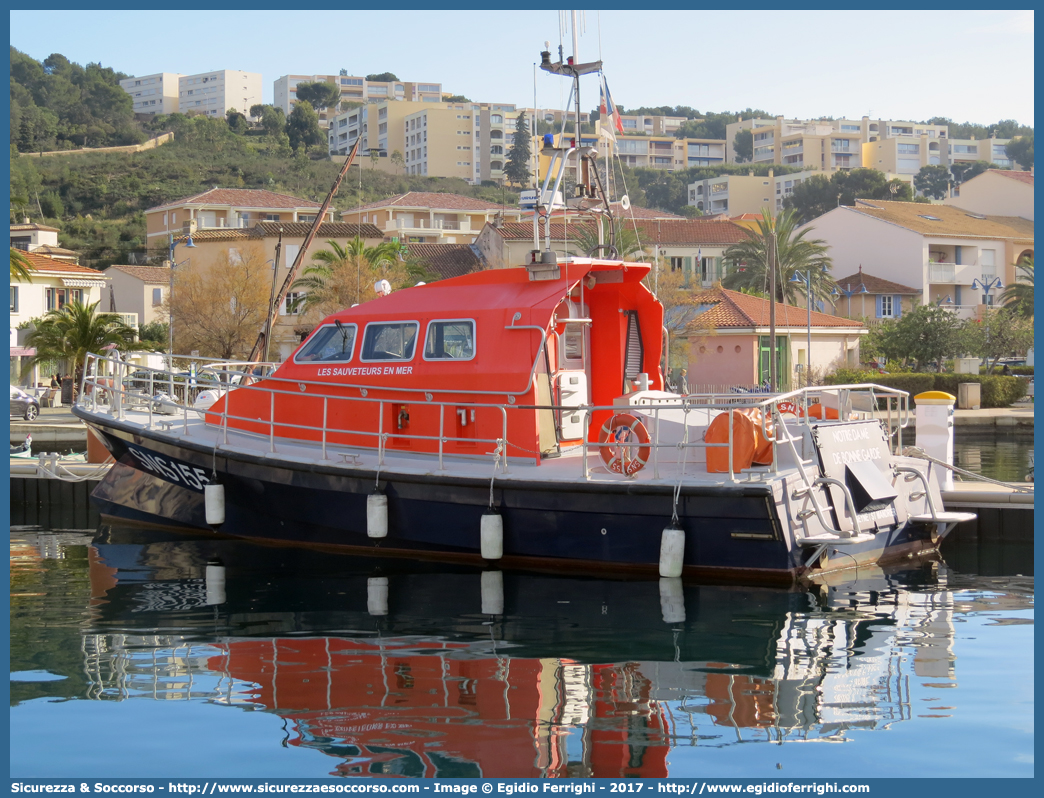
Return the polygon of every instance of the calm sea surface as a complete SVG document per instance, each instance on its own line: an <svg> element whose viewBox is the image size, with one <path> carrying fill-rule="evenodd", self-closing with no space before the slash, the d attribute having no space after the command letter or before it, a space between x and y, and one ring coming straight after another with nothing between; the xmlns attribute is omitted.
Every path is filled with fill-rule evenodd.
<svg viewBox="0 0 1044 798"><path fill-rule="evenodd" d="M655 581L616 581L421 565L122 528L79 531L16 527L11 529L11 777L55 777L664 776L824 777L1033 776L1033 585L1031 548L966 546L906 572L864 570L806 591L685 585L681 595Z"/></svg>

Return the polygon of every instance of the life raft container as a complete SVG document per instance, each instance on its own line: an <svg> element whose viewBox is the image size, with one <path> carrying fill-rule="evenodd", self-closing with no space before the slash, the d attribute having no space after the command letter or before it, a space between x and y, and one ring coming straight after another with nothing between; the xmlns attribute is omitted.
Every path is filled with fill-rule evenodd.
<svg viewBox="0 0 1044 798"><path fill-rule="evenodd" d="M754 464L767 465L772 463L772 441L765 433L772 437L774 426L769 418L766 424L766 430L762 430L762 412L755 407L732 411L732 469L734 473L750 468ZM727 444L729 440L729 428L730 412L723 412L714 418L704 433L704 442L714 444ZM728 446L707 447L706 453L708 473L727 473L729 469Z"/></svg>
<svg viewBox="0 0 1044 798"><path fill-rule="evenodd" d="M646 428L640 419L628 413L619 413L610 418L602 427L599 436L599 444L610 444L600 446L600 454L608 469L612 472L629 476L634 474L645 466L650 454L650 437Z"/></svg>

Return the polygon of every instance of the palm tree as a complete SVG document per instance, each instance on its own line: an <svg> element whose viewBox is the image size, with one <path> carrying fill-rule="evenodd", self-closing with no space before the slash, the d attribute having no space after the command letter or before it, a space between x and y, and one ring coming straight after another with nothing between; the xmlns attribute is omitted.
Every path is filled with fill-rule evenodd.
<svg viewBox="0 0 1044 798"><path fill-rule="evenodd" d="M1016 266L1016 280L1001 292L1000 298L1004 305L1014 313L1026 317L1032 318L1034 314L1034 267L1032 255L1019 262Z"/></svg>
<svg viewBox="0 0 1044 798"><path fill-rule="evenodd" d="M97 312L98 302L88 305L78 302L70 302L60 309L50 311L36 323L36 328L27 336L26 345L36 349L36 354L28 360L26 370L38 363L59 360L71 362L73 366L76 386L81 382L86 355L90 352L101 354L108 345L123 351L145 351L154 348L151 344L138 341L134 329L126 324L115 314Z"/></svg>
<svg viewBox="0 0 1044 798"><path fill-rule="evenodd" d="M731 289L753 289L767 293L769 282L768 258L771 240L775 237L776 261L776 301L794 304L799 296L804 297L805 287L803 281L806 276L810 276L813 296L826 300L834 284L827 273L832 265L825 242L820 239L806 239L806 235L814 228L807 227L797 233L798 215L791 209L782 210L774 220L766 209L762 210L762 218L758 220L756 230L746 230L747 240L729 246L723 254L725 260L737 264L722 281L723 287ZM799 273L802 282L791 281L794 275Z"/></svg>
<svg viewBox="0 0 1044 798"><path fill-rule="evenodd" d="M332 240L326 241L328 249L314 252L312 264L305 269L303 277L294 282L292 289L305 293L296 306L298 310L316 309L325 314L359 303L366 297L371 296L367 292L372 278L387 279L398 288L403 285L405 277L397 272L405 269L397 269L399 248L394 242L384 242L368 248L363 239L357 235L343 246Z"/></svg>
<svg viewBox="0 0 1044 798"><path fill-rule="evenodd" d="M596 258L610 258L610 252L607 248L596 251L594 247L598 246L598 229L594 224L602 225L603 231L603 240L608 244L611 238L609 234L607 220L600 217L593 225L577 225L572 227L570 232L580 256L587 256L589 252ZM633 227L628 227L623 219L614 219L613 226L615 246L617 250L617 257L624 259L630 259L644 254L640 241Z"/></svg>
<svg viewBox="0 0 1044 798"><path fill-rule="evenodd" d="M31 282L32 276L32 265L22 252L12 247L10 250L10 275L12 280L19 281Z"/></svg>

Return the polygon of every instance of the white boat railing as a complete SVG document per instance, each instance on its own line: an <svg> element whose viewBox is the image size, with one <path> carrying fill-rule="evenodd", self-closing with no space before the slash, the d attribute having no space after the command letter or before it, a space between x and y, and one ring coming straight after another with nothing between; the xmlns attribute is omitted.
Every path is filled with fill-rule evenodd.
<svg viewBox="0 0 1044 798"><path fill-rule="evenodd" d="M489 429L488 413L497 417L498 438L447 435L446 410L451 417L461 409L460 391L445 390L401 389L407 396L373 397L367 393L384 387L350 385L266 376L263 383L254 382L254 369L268 370L276 364L196 358L178 358L190 362L190 378L181 397L157 397L153 389L168 386L172 374L162 369L150 369L92 353L87 356L78 403L93 413L105 405L112 416L122 420L131 408L147 414L146 428L170 431L178 424L184 437L196 436L207 409L189 404L205 389L226 397L222 411L213 411L218 418L219 447L229 447L232 434L267 442L268 454L278 454L280 446L318 446L323 461L332 460L331 454L354 459L366 451L376 451L379 467L386 467L388 452L437 457L439 471L446 471L446 459L474 462L476 457L491 457L503 473L508 473L509 457L538 458L542 455L508 439L508 411L584 413L584 441L566 442L562 450L580 449L583 478L591 479L590 453L600 462L600 450L611 446L634 451L648 446L652 479L661 479L663 465L682 475L699 461L690 454L693 450L727 449L728 480L737 481L733 457L735 413L752 409L759 410L761 436L772 444L771 474L779 470L781 454L803 471L814 462L802 459L795 444L805 437L799 428L813 424L813 407L835 409L838 420L850 420L855 413L880 417L896 440L895 451L902 451L902 430L910 424L908 393L879 385L845 385L802 388L780 394L695 394L674 398L636 399L633 404L600 406L518 405L513 394L506 403L469 399L465 410L485 415L484 426ZM590 421L595 414L638 413L650 420L649 443L590 440ZM387 409L409 400L438 410L438 434L417 434L401 429L385 429ZM377 430L330 426L331 411L340 402L356 408L377 406ZM321 419L276 419L276 401L279 396L321 400ZM268 394L268 419L238 413L232 397L239 392ZM719 443L706 442L702 436L714 416L729 413L728 441ZM388 444L391 438L432 445L432 451L416 452ZM492 452L461 453L459 444L491 446ZM681 426L668 435L662 431L681 414ZM345 438L369 440L371 445L337 442ZM359 396L329 393L330 389L359 391ZM127 373L132 368L138 375L134 384L128 384ZM437 393L454 395L446 400L435 399ZM147 372L148 384L136 385L144 378L139 372ZM97 377L99 372L109 372L113 376Z"/></svg>

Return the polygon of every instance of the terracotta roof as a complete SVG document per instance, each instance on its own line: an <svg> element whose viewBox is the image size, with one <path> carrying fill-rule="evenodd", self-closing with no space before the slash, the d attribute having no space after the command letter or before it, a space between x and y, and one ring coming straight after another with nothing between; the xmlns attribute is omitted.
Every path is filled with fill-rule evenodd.
<svg viewBox="0 0 1044 798"><path fill-rule="evenodd" d="M37 230L56 232L60 232L59 228L52 227L34 223L30 223L26 224L10 224L10 232L15 232Z"/></svg>
<svg viewBox="0 0 1044 798"><path fill-rule="evenodd" d="M743 328L764 327L769 324L769 300L725 289L713 289L692 295L692 302L713 306L699 316L701 321L716 328ZM795 327L806 328L808 321L808 314L805 308L776 303L776 328ZM811 315L811 327L842 327L862 329L862 322L814 311Z"/></svg>
<svg viewBox="0 0 1044 798"><path fill-rule="evenodd" d="M987 173L995 174L1026 184L1033 188L1034 182L1034 173L1026 171L996 170L987 170Z"/></svg>
<svg viewBox="0 0 1044 798"><path fill-rule="evenodd" d="M748 237L744 228L729 221L688 219L673 221L637 221L641 241L643 245L659 244L690 245L706 244L711 245L727 245L745 241Z"/></svg>
<svg viewBox="0 0 1044 798"><path fill-rule="evenodd" d="M195 231L191 236L194 242L199 241L219 241L241 239L246 239L251 237L251 233L249 228L209 228ZM175 236L175 240L182 241L185 237L181 232Z"/></svg>
<svg viewBox="0 0 1044 798"><path fill-rule="evenodd" d="M237 189L215 188L205 192L176 200L147 210L147 212L188 205L233 206L251 208L277 208L288 209L321 207L321 203L260 189Z"/></svg>
<svg viewBox="0 0 1044 798"><path fill-rule="evenodd" d="M432 271L438 273L441 278L457 277L482 269L482 262L471 247L465 244L433 244L413 243L407 245L410 259L421 261Z"/></svg>
<svg viewBox="0 0 1044 798"><path fill-rule="evenodd" d="M170 267L141 266L129 265L112 265L108 269L119 271L127 274L140 280L145 283L164 284L169 283L170 277Z"/></svg>
<svg viewBox="0 0 1044 798"><path fill-rule="evenodd" d="M506 210L519 211L517 207L507 206L457 194L433 192L408 192L347 210L342 211L342 215L379 208L391 207L465 211Z"/></svg>
<svg viewBox="0 0 1044 798"><path fill-rule="evenodd" d="M364 239L380 239L384 238L384 232L372 224L340 223L321 223L316 234L316 239L329 239L352 238L358 236ZM287 223L283 222L258 222L251 230L251 237L270 237L277 236L281 228L285 237L292 238L298 237L302 238L306 236L312 225L308 222Z"/></svg>
<svg viewBox="0 0 1044 798"><path fill-rule="evenodd" d="M923 292L919 289L874 276L865 272L859 271L850 276L833 280L839 287L849 291L858 290L860 285L864 285L870 294L888 294L919 295Z"/></svg>
<svg viewBox="0 0 1044 798"><path fill-rule="evenodd" d="M54 259L32 252L23 252L22 254L29 263L32 271L45 272L57 272L81 275L104 279L104 275L99 271L75 264L68 261Z"/></svg>
<svg viewBox="0 0 1044 798"><path fill-rule="evenodd" d="M839 206L846 212L852 212L878 219L927 236L991 238L1033 238L1033 222L1015 217L988 216L965 210L957 206L909 202L870 200L857 200L855 207Z"/></svg>

